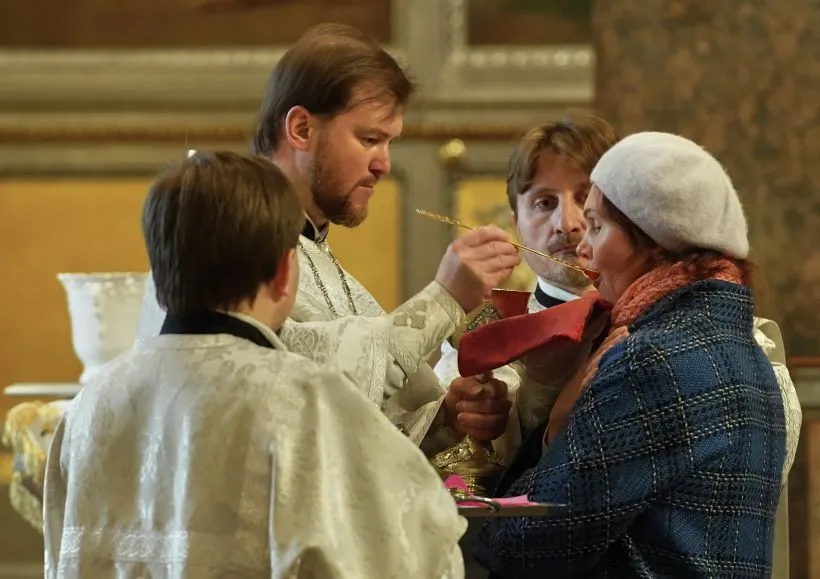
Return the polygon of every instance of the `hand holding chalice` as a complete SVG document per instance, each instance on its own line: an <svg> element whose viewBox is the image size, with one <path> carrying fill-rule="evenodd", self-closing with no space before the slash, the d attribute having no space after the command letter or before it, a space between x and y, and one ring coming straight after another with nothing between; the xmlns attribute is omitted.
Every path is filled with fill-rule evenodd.
<svg viewBox="0 0 820 579"><path fill-rule="evenodd" d="M445 423L456 431L467 436L460 443L440 453L433 458L432 463L442 477L458 474L466 482L472 494L482 496L490 493L504 469L504 463L494 450L491 441L502 435L507 425L511 403L508 398L506 384L487 375L476 377L456 378L451 384L444 401Z"/></svg>

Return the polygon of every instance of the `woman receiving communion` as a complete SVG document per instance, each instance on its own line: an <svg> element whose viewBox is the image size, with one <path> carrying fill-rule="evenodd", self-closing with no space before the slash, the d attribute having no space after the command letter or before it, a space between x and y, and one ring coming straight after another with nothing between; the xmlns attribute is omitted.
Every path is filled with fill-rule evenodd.
<svg viewBox="0 0 820 579"><path fill-rule="evenodd" d="M595 284L602 298L613 305L609 336L563 390L553 408L540 462L520 476L506 494L528 494L531 500L564 504L545 517L491 519L484 528L476 557L498 577L771 577L773 529L786 453L786 431L783 400L772 365L754 339L747 224L738 195L720 163L698 145L682 137L663 133L641 133L625 138L605 153L591 174L592 189L583 210L589 226L578 251L600 275Z"/></svg>

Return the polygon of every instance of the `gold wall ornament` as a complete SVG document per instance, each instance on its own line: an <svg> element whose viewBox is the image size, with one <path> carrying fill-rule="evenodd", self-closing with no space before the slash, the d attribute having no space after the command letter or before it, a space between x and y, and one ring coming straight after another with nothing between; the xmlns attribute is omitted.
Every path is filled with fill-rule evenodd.
<svg viewBox="0 0 820 579"><path fill-rule="evenodd" d="M466 146L463 140L459 138L452 138L439 149L439 159L442 164L448 167L456 167L460 165L466 152Z"/></svg>
<svg viewBox="0 0 820 579"><path fill-rule="evenodd" d="M509 234L512 239L520 239L512 217L512 213L506 196L506 182L502 171L498 176L471 177L460 180L453 186L453 200L454 214L458 220L468 223L494 223ZM510 277L501 284L500 288L524 291L532 291L535 285L535 276L533 272L526 264L522 263L514 269ZM460 227L457 232L454 227L453 236L461 235Z"/></svg>

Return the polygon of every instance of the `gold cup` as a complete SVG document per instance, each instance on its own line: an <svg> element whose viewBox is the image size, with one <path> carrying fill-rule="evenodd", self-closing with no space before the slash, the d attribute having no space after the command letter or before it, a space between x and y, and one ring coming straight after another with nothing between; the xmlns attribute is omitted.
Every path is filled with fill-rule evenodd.
<svg viewBox="0 0 820 579"><path fill-rule="evenodd" d="M505 468L504 462L494 449L491 442L480 442L466 436L462 441L434 456L430 461L443 480L452 475L458 475L465 481L471 493L478 496L487 496L495 487ZM486 324L509 317L525 314L531 293L516 290L496 289L492 290L491 296L477 308L469 313L464 324L456 330L451 338L452 345L457 349L464 334ZM489 380L490 374L478 378L481 383Z"/></svg>
<svg viewBox="0 0 820 579"><path fill-rule="evenodd" d="M461 442L434 456L431 462L443 480L452 475L458 475L464 480L471 494L478 496L487 496L493 491L505 468L504 464L501 458L494 450L491 443L478 441L466 436Z"/></svg>

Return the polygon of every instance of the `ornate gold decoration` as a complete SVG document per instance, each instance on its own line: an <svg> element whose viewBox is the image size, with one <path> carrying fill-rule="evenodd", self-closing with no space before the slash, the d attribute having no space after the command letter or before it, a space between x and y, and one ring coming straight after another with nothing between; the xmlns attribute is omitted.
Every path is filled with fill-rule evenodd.
<svg viewBox="0 0 820 579"><path fill-rule="evenodd" d="M450 343L457 349L464 334L484 324L494 321L500 320L502 316L492 301L487 298L479 307L468 313L463 324L456 328L450 339Z"/></svg>
<svg viewBox="0 0 820 579"><path fill-rule="evenodd" d="M484 443L476 441L469 437L467 437L459 443L439 453L432 458L431 462L443 480L449 475L458 475L464 480L472 494L479 496L487 496L494 488L505 468L503 461L494 450L489 442Z"/></svg>
<svg viewBox="0 0 820 579"><path fill-rule="evenodd" d="M12 448L22 466L22 471L38 485L43 485L46 457L40 442L33 438L35 435L44 436L50 436L62 416L62 411L55 407L41 402L24 402L14 407L8 412L4 427L3 442Z"/></svg>
<svg viewBox="0 0 820 579"><path fill-rule="evenodd" d="M42 493L44 484L47 446L41 439L49 440L63 413L59 407L44 402L24 402L12 408L7 415L3 432L3 443L11 447L15 456L15 466L9 488L11 504L17 513L42 533Z"/></svg>
<svg viewBox="0 0 820 579"><path fill-rule="evenodd" d="M512 213L505 194L506 184L503 176L495 178L474 178L464 179L459 182L454 191L456 214L458 220L469 223L492 223L509 233L512 239L518 239L518 232L512 220ZM523 263L514 269L509 278L502 283L500 288L531 292L535 284L535 276L533 271Z"/></svg>

